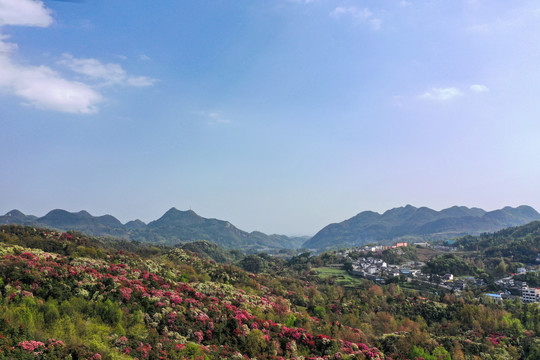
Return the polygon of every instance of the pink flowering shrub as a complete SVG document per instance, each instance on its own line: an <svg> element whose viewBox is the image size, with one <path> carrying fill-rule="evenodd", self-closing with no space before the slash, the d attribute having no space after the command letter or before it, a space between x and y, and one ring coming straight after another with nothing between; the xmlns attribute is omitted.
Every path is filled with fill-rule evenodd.
<svg viewBox="0 0 540 360"><path fill-rule="evenodd" d="M31 340L29 341L23 341L18 344L18 346L29 352L33 352L43 347L45 347L45 345L43 342Z"/></svg>

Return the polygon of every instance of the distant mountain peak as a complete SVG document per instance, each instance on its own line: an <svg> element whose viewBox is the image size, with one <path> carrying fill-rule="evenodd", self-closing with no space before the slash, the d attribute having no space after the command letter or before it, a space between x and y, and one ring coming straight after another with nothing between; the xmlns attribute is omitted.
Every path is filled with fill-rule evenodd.
<svg viewBox="0 0 540 360"><path fill-rule="evenodd" d="M530 206L526 205L521 205L515 208L515 210L517 210L521 212L522 213L535 214L539 214L535 209Z"/></svg>
<svg viewBox="0 0 540 360"><path fill-rule="evenodd" d="M139 219L135 219L137 220L132 220L126 223L126 224L129 223L137 224L146 225L146 223Z"/></svg>
<svg viewBox="0 0 540 360"><path fill-rule="evenodd" d="M267 235L261 232L254 232L250 234L237 228L228 221L201 217L191 209L183 211L179 210L175 207L172 207L158 219L147 224L139 220L133 220L123 224L112 215L92 216L88 211L71 212L60 209L54 209L42 217L28 216L17 210L13 210L4 216L0 216L0 225L7 224L16 224L46 227L64 231L74 230L96 236L111 236L133 240L173 245L183 242L203 240L226 247L245 250L249 249L296 248L306 239L301 238L291 238L281 235Z"/></svg>
<svg viewBox="0 0 540 360"><path fill-rule="evenodd" d="M14 209L5 214L5 216L14 217L22 217L26 216L25 214L20 211L16 209Z"/></svg>
<svg viewBox="0 0 540 360"><path fill-rule="evenodd" d="M163 216L167 215L170 216L176 216L189 215L194 216L192 215L200 216L197 214L192 210L191 209L187 210L180 210L175 207L171 207L168 211L167 210Z"/></svg>
<svg viewBox="0 0 540 360"><path fill-rule="evenodd" d="M331 224L322 229L311 239L304 243L304 247L316 249L356 246L371 242L391 242L406 238L410 241L420 241L448 239L468 234L473 235L485 232L493 232L507 227L522 225L535 220L540 220L540 214L530 206L523 205L516 208L508 206L502 209L488 212L478 208L470 208L463 206L454 206L440 211L436 211L425 207L417 208L411 205L389 209L381 215L364 211L349 219L337 224Z"/></svg>
<svg viewBox="0 0 540 360"><path fill-rule="evenodd" d="M149 223L148 226L151 228L158 226L187 226L192 225L199 224L203 223L206 219L200 216L190 209L191 210L182 211L172 207L162 216L158 219Z"/></svg>
<svg viewBox="0 0 540 360"><path fill-rule="evenodd" d="M15 209L8 212L4 215L0 217L0 224L22 223L27 223L27 222L32 220L33 216L27 216L20 211Z"/></svg>
<svg viewBox="0 0 540 360"><path fill-rule="evenodd" d="M133 230L140 230L145 228L146 227L146 223L138 219L136 220L128 221L124 226L128 231Z"/></svg>
<svg viewBox="0 0 540 360"><path fill-rule="evenodd" d="M60 214L69 213L68 211L61 209L54 209L50 211L44 216L46 216L50 214Z"/></svg>

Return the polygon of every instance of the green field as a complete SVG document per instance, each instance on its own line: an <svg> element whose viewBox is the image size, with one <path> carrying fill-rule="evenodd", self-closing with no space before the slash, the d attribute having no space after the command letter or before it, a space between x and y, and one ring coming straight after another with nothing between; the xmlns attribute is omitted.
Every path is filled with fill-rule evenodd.
<svg viewBox="0 0 540 360"><path fill-rule="evenodd" d="M350 275L347 271L343 269L325 267L316 268L312 269L313 273L318 275L322 279L334 278L336 282L344 286L355 286L362 283L365 280L362 278Z"/></svg>
<svg viewBox="0 0 540 360"><path fill-rule="evenodd" d="M402 288L423 292L434 293L432 294L437 293L443 289L438 288L437 286L419 282L404 282L399 284Z"/></svg>

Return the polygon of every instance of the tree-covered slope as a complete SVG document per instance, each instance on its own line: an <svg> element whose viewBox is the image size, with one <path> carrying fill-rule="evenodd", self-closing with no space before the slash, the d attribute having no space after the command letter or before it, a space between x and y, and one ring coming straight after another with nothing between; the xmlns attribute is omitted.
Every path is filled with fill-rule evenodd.
<svg viewBox="0 0 540 360"><path fill-rule="evenodd" d="M520 206L516 208L506 207L502 209L489 212L476 208L458 207L456 206L439 212L425 207L418 208L408 205L404 207L392 209L380 214L372 212L363 212L343 222L329 225L321 230L312 238L304 243L304 247L312 249L320 249L362 245L370 242L391 241L405 237L427 240L433 239L442 240L470 234L477 234L496 231L509 226L523 225L535 220L540 220L540 214L528 206Z"/></svg>
<svg viewBox="0 0 540 360"><path fill-rule="evenodd" d="M162 248L127 243L121 240L107 240L31 227L1 226L0 231L0 359L248 359L414 359L421 356L426 359L535 359L540 350L535 341L539 328L537 307L483 303L469 296L459 299L454 296L425 298L403 290L394 284L380 286L364 280L353 288L344 288L331 279L325 280L310 272L310 263L334 262L333 254L324 254L314 258L304 254L289 261L270 259L267 271L254 275L229 265L225 266L180 249ZM136 252L125 251L129 247Z"/></svg>
<svg viewBox="0 0 540 360"><path fill-rule="evenodd" d="M478 251L490 257L511 257L514 261L528 264L535 263L537 256L540 252L540 221L536 221L522 226L508 228L492 233L485 233L478 236L467 236L459 239L452 245L468 250Z"/></svg>
<svg viewBox="0 0 540 360"><path fill-rule="evenodd" d="M0 225L8 224L32 225L52 228L63 231L75 230L94 236L108 236L146 242L171 245L204 240L212 242L229 249L241 249L245 251L272 250L285 248L290 249L298 248L307 239L298 237L289 237L282 235L268 235L257 231L249 233L239 229L227 221L205 218L200 216L191 210L183 211L171 208L160 218L147 224L139 220L130 221L124 224L111 215L93 216L86 211L70 212L59 209L53 210L42 217L28 216L17 210L13 210L0 217Z"/></svg>

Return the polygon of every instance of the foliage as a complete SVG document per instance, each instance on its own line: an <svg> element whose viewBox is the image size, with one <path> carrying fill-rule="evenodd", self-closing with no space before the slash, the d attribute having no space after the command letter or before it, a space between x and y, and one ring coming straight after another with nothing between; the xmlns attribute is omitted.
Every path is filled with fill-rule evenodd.
<svg viewBox="0 0 540 360"><path fill-rule="evenodd" d="M526 225L504 229L494 233L485 233L479 236L467 236L462 238L455 242L454 246L469 250L479 251L486 256L491 257L497 257L512 258L514 262L527 263L534 263L537 255L540 251L540 221L535 221Z"/></svg>
<svg viewBox="0 0 540 360"><path fill-rule="evenodd" d="M463 258L457 256L453 254L444 254L430 260L425 266L423 270L425 273L441 275L447 274L451 274L459 276L466 275L477 275L478 272L476 267L464 261Z"/></svg>
<svg viewBox="0 0 540 360"><path fill-rule="evenodd" d="M540 315L538 306L515 303L494 304L469 296L424 297L393 284L380 286L359 278L343 287L333 277L321 278L311 267L331 264L336 260L334 254L324 254L314 257L304 253L286 262L261 254L248 256L237 264L246 266L257 265L257 271L246 271L230 264L223 265L188 251L163 247L152 250L140 244L129 244L137 251L131 252L117 249L107 240L29 227L0 226L0 358L41 359L240 359L248 357L260 359L409 359L413 356L422 356L426 359L472 358L493 359L531 359L539 353L537 339L540 328Z"/></svg>
<svg viewBox="0 0 540 360"><path fill-rule="evenodd" d="M219 263L232 263L241 260L244 256L242 252L238 250L229 250L225 249L214 243L207 241L195 241L182 244L178 247L184 250L190 251L203 257L207 257Z"/></svg>
<svg viewBox="0 0 540 360"><path fill-rule="evenodd" d="M417 208L410 205L392 209L380 214L370 211L363 212L343 222L331 224L323 228L312 238L304 243L304 247L315 249L335 249L343 247L361 246L368 243L377 242L389 242L393 243L404 241L411 242L420 241L448 240L464 234L477 234L484 231L494 231L511 226L521 225L536 220L540 220L540 215L533 209L527 206L520 206L516 208L506 207L502 209L489 212L476 208L456 207L437 211L424 207Z"/></svg>

